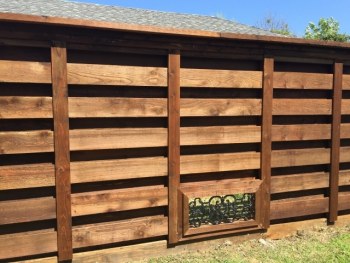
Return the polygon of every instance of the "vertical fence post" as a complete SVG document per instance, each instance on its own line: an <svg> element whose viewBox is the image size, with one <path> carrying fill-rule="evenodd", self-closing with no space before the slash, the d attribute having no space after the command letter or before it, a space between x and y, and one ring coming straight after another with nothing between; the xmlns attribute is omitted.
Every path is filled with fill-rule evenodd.
<svg viewBox="0 0 350 263"><path fill-rule="evenodd" d="M71 207L71 193L70 168L69 128L68 105L67 63L67 56L66 49L63 43L55 43L51 48L51 65L52 75L53 105L54 131L55 166L56 190L57 231L58 260L63 261L72 260L72 230Z"/></svg>
<svg viewBox="0 0 350 263"><path fill-rule="evenodd" d="M261 130L262 134L261 139L261 178L263 181L262 185L262 189L261 213L261 224L262 228L267 229L270 224L270 201L271 163L271 153L272 149L271 145L272 115L273 89L273 82L274 62L274 58L264 58L263 81L262 109L262 126Z"/></svg>
<svg viewBox="0 0 350 263"><path fill-rule="evenodd" d="M168 189L169 193L168 214L168 240L169 244L176 244L180 238L181 232L181 222L182 208L179 201L180 198L178 190L180 183L180 54L169 54L168 59Z"/></svg>
<svg viewBox="0 0 350 263"><path fill-rule="evenodd" d="M338 212L338 203L339 181L339 172L340 138L341 114L342 91L343 63L334 63L333 84L332 112L332 119L331 142L331 163L329 187L329 211L328 222L333 223L337 220Z"/></svg>

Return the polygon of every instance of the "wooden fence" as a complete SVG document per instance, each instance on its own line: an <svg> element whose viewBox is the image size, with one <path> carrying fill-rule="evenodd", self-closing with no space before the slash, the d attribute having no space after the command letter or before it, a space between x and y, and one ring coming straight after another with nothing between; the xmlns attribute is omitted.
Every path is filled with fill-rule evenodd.
<svg viewBox="0 0 350 263"><path fill-rule="evenodd" d="M58 254L59 260L70 260L74 252L167 239L170 244L233 233L244 232L268 228L270 224L327 216L330 222L336 222L338 213L350 213L350 66L337 61L330 62L280 59L270 55L262 58L213 58L204 54L200 57L181 53L181 49L163 54L147 54L140 52L85 50L70 47L63 42L55 42L49 47L22 45L5 45L0 55L0 258L6 260ZM250 193L255 195L253 220L191 228L188 222L188 203L190 198Z"/></svg>

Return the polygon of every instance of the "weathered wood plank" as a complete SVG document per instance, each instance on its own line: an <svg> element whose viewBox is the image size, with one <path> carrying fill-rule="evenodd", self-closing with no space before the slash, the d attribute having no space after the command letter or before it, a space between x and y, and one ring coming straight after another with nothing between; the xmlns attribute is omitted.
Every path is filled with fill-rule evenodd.
<svg viewBox="0 0 350 263"><path fill-rule="evenodd" d="M106 223L102 223L73 227L73 247L77 248L93 246L126 241L155 237L167 235L168 233L167 217L161 216L153 216L151 217L139 218Z"/></svg>
<svg viewBox="0 0 350 263"><path fill-rule="evenodd" d="M194 155L182 155L180 158L180 174L202 173L211 172L230 171L237 170L260 169L260 152L243 152L241 153L214 154Z"/></svg>
<svg viewBox="0 0 350 263"><path fill-rule="evenodd" d="M28 131L4 132L0 132L0 154L10 154L27 153L48 152L52 152L54 148L53 141L53 132L49 130L39 130L37 131Z"/></svg>
<svg viewBox="0 0 350 263"><path fill-rule="evenodd" d="M5 119L28 118L53 118L52 111L52 97L31 97L9 96L0 96L0 119Z"/></svg>
<svg viewBox="0 0 350 263"><path fill-rule="evenodd" d="M274 59L270 58L265 58L264 61L263 86L262 118L261 137L261 164L260 177L262 181L261 192L262 192L261 196L260 207L257 208L261 214L261 224L262 228L267 229L270 224L270 203L271 195L270 191L271 187L271 162L272 140L272 110L273 96L274 74Z"/></svg>
<svg viewBox="0 0 350 263"><path fill-rule="evenodd" d="M261 114L261 99L181 99L180 105L180 115L184 117L193 116L255 116Z"/></svg>
<svg viewBox="0 0 350 263"><path fill-rule="evenodd" d="M274 88L293 89L324 89L331 90L332 88L333 75L331 74L314 73L294 72L274 72Z"/></svg>
<svg viewBox="0 0 350 263"><path fill-rule="evenodd" d="M52 197L43 197L41 198L36 198L15 200L5 201L0 201L0 215L1 213L0 221L0 225L16 223L25 222L30 222L34 221L51 219L56 218L56 200Z"/></svg>
<svg viewBox="0 0 350 263"><path fill-rule="evenodd" d="M180 54L169 54L168 59L168 200L168 223L169 229L168 240L169 244L176 244L182 235L181 216L181 205L179 204L178 189L180 185L180 112L181 108L180 103Z"/></svg>
<svg viewBox="0 0 350 263"><path fill-rule="evenodd" d="M25 188L53 186L55 186L54 165L47 163L42 164L16 165L0 166L0 190L20 189Z"/></svg>
<svg viewBox="0 0 350 263"><path fill-rule="evenodd" d="M71 260L73 252L72 247L72 230L71 207L71 192L70 169L69 127L68 106L67 62L67 57L66 48L62 47L51 47L52 86L53 96L52 100L53 104L54 128L55 169L56 185L56 197L57 219L57 237L58 255L59 261Z"/></svg>
<svg viewBox="0 0 350 263"><path fill-rule="evenodd" d="M299 124L295 125L272 125L272 141L293 141L314 140L325 140L331 138L331 125L327 124ZM344 132L344 137L347 136L348 132ZM350 133L350 128L349 131Z"/></svg>
<svg viewBox="0 0 350 263"><path fill-rule="evenodd" d="M167 128L116 128L110 129L79 129L70 131L70 142L71 150L85 150L108 149L136 148L149 147L158 147L167 146Z"/></svg>
<svg viewBox="0 0 350 263"><path fill-rule="evenodd" d="M273 115L330 115L332 112L332 101L328 99L303 99L297 98L299 99L273 99Z"/></svg>
<svg viewBox="0 0 350 263"><path fill-rule="evenodd" d="M350 147L340 147L340 161L341 163L350 162Z"/></svg>
<svg viewBox="0 0 350 263"><path fill-rule="evenodd" d="M124 189L100 191L74 194L72 196L72 216L78 216L112 212L129 210L146 208L162 206L166 206L168 203L168 188L161 186L149 186L145 187L129 188Z"/></svg>
<svg viewBox="0 0 350 263"><path fill-rule="evenodd" d="M50 63L44 62L38 62L18 61L0 60L0 82L28 83L51 83L51 70Z"/></svg>
<svg viewBox="0 0 350 263"><path fill-rule="evenodd" d="M334 66L333 89L332 110L332 128L331 151L331 167L330 172L329 195L329 210L328 221L333 223L337 220L338 212L338 203L339 181L339 170L340 140L341 118L342 87L343 67L343 63L335 63Z"/></svg>
<svg viewBox="0 0 350 263"><path fill-rule="evenodd" d="M19 257L41 254L53 252L57 251L57 233L53 230L46 230L44 231L34 231L23 233L4 235L0 235L0 259L5 259Z"/></svg>
<svg viewBox="0 0 350 263"><path fill-rule="evenodd" d="M134 86L154 86L167 87L167 69L158 67L141 67L131 66L109 65L84 64L68 63L68 83L71 84L103 85L111 85Z"/></svg>
<svg viewBox="0 0 350 263"><path fill-rule="evenodd" d="M136 178L154 177L161 176L166 176L168 173L167 162L167 158L163 157L149 157L145 158L133 158L114 160L89 161L77 162L71 162L71 179L72 183L95 182L101 181L118 180Z"/></svg>
<svg viewBox="0 0 350 263"><path fill-rule="evenodd" d="M322 148L314 148L310 149L302 149L280 150L272 150L272 167L287 167L307 165L327 164L330 163L330 149Z"/></svg>
<svg viewBox="0 0 350 263"><path fill-rule="evenodd" d="M245 143L252 143L261 141L261 126L248 125L246 126L219 126L185 127L181 127L180 134L181 132L180 140L182 145L199 145L222 144Z"/></svg>
<svg viewBox="0 0 350 263"><path fill-rule="evenodd" d="M99 97L101 98L78 97L69 97L69 117L73 118L100 117L167 117L167 100L159 98L107 98Z"/></svg>
<svg viewBox="0 0 350 263"><path fill-rule="evenodd" d="M270 213L271 220L277 219L288 218L317 214L326 213L328 212L328 203L329 201L327 197L320 196L311 197L306 199L294 198L284 200L272 201L271 204L271 215Z"/></svg>
<svg viewBox="0 0 350 263"><path fill-rule="evenodd" d="M347 210L349 210L350 208L350 193L348 192L340 192L339 194L339 198L338 211Z"/></svg>
<svg viewBox="0 0 350 263"><path fill-rule="evenodd" d="M220 88L261 88L262 84L262 71L250 71L228 70L199 69L182 68L180 72L181 76L181 87L197 87Z"/></svg>

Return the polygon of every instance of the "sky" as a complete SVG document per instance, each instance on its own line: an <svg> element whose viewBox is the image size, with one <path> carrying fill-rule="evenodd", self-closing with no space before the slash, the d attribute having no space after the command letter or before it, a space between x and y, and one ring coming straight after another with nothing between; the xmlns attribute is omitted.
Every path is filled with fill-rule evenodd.
<svg viewBox="0 0 350 263"><path fill-rule="evenodd" d="M292 32L298 36L303 36L305 29L310 21L316 23L322 17L326 18L333 17L340 23L341 32L350 34L350 0L288 0L239 0L176 0L172 1L168 0L74 0L80 2L88 2L109 5L114 5L126 7L130 7L147 9L182 13L199 14L213 16L220 16L245 24L255 26L267 16L271 16L279 20L285 21L289 26Z"/></svg>

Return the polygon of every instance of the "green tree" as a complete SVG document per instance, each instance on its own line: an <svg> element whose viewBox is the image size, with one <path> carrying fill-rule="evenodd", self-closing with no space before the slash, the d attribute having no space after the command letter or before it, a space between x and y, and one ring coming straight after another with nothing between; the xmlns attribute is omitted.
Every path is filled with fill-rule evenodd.
<svg viewBox="0 0 350 263"><path fill-rule="evenodd" d="M287 36L292 36L294 35L291 31L288 24L282 19L276 18L276 17L272 15L269 15L264 18L261 21L257 22L256 26L260 28L274 33L281 34Z"/></svg>
<svg viewBox="0 0 350 263"><path fill-rule="evenodd" d="M305 33L304 38L309 39L314 39L332 41L346 42L350 40L350 35L348 35L344 33L340 33L339 31L340 29L339 22L332 17L328 18L321 18L316 26L316 23L310 22L305 31Z"/></svg>

